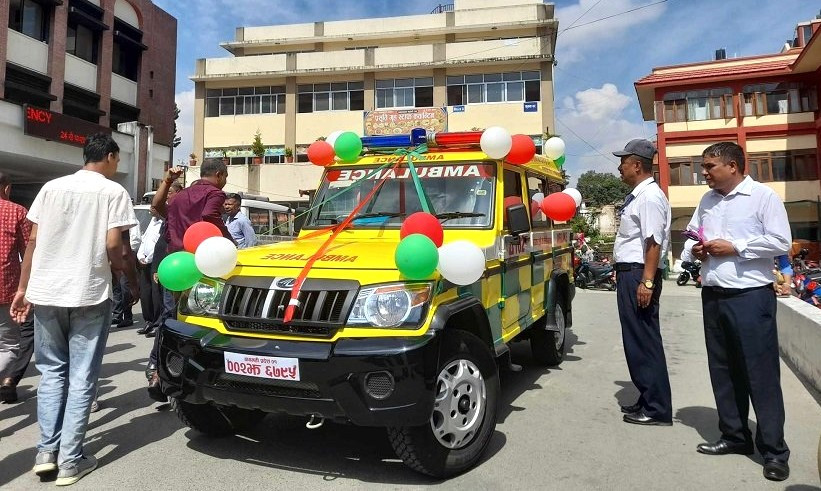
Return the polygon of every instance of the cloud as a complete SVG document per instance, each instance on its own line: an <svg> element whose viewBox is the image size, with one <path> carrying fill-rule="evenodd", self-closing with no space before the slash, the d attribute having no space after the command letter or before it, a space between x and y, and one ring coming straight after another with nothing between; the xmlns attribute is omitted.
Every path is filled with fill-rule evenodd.
<svg viewBox="0 0 821 491"><path fill-rule="evenodd" d="M615 85L611 83L605 83L600 89L592 88L575 93L575 101L569 97L564 98L565 109L576 112L581 116L597 122L607 119L619 114L631 103L632 99L626 95L620 93Z"/></svg>
<svg viewBox="0 0 821 491"><path fill-rule="evenodd" d="M180 145L174 149L175 160L182 160L187 161L189 155L193 149L194 104L195 98L193 89L186 91L175 93L175 100L180 110L179 118L176 120L177 128L177 135L182 138ZM202 156L198 156L201 161Z"/></svg>

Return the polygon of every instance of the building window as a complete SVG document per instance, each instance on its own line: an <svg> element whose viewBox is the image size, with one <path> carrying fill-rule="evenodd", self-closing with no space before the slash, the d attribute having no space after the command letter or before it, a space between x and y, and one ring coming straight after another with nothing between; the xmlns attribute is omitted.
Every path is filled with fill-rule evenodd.
<svg viewBox="0 0 821 491"><path fill-rule="evenodd" d="M98 51L99 37L98 32L88 28L86 26L69 21L67 31L66 52L71 54L91 63L97 64L98 58Z"/></svg>
<svg viewBox="0 0 821 491"><path fill-rule="evenodd" d="M128 79L136 82L138 80L142 51L148 48L142 44L142 31L131 26L115 18L114 25L113 62L112 68L113 72Z"/></svg>
<svg viewBox="0 0 821 491"><path fill-rule="evenodd" d="M422 78L388 79L384 80L376 80L376 108L426 107L433 107L433 77L424 77Z"/></svg>
<svg viewBox="0 0 821 491"><path fill-rule="evenodd" d="M744 114L748 116L760 116L770 114L782 114L817 111L818 107L816 87L798 83L769 83L765 84L748 85L743 88L744 108Z"/></svg>
<svg viewBox="0 0 821 491"><path fill-rule="evenodd" d="M817 151L813 149L757 153L749 153L747 161L748 174L760 182L795 181L818 180L818 172Z"/></svg>
<svg viewBox="0 0 821 491"><path fill-rule="evenodd" d="M734 117L733 95L730 88L717 88L684 92L673 92L665 94L663 101L664 109L663 120L659 121L657 116L657 122L674 122L697 121L715 119L726 119Z"/></svg>
<svg viewBox="0 0 821 491"><path fill-rule="evenodd" d="M300 84L297 88L297 112L304 113L327 111L351 111L364 109L364 82L341 82L310 84Z"/></svg>
<svg viewBox="0 0 821 491"><path fill-rule="evenodd" d="M693 157L673 158L669 158L668 161L670 172L670 186L676 186L703 185L707 183L706 182L702 173L702 157L698 156Z"/></svg>
<svg viewBox="0 0 821 491"><path fill-rule="evenodd" d="M10 0L9 23L9 28L41 41L48 42L48 37L49 13L44 6L33 0Z"/></svg>
<svg viewBox="0 0 821 491"><path fill-rule="evenodd" d="M232 115L270 114L285 114L285 86L264 86L262 87L251 87L216 89L206 89L206 117L214 117Z"/></svg>
<svg viewBox="0 0 821 491"><path fill-rule="evenodd" d="M446 81L447 89L448 106L458 105L503 102L525 102L540 101L540 71L526 71L524 72L514 72L452 76L448 76Z"/></svg>

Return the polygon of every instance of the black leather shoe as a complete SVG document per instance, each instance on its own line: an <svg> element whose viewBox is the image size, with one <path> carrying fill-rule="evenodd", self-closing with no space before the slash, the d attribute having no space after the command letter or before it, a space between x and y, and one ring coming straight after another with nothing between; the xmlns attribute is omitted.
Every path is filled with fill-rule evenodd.
<svg viewBox="0 0 821 491"><path fill-rule="evenodd" d="M145 334L145 337L150 338L152 338L156 336L156 329L152 329Z"/></svg>
<svg viewBox="0 0 821 491"><path fill-rule="evenodd" d="M628 423L642 425L668 426L672 426L672 422L667 422L655 419L648 416L642 411L623 415L623 421Z"/></svg>
<svg viewBox="0 0 821 491"><path fill-rule="evenodd" d="M723 440L719 440L712 443L702 443L697 446L697 452L709 455L720 455L733 454L750 455L754 453L754 449L752 443L734 443Z"/></svg>
<svg viewBox="0 0 821 491"><path fill-rule="evenodd" d="M137 334L143 335L152 330L154 325L150 324L152 323L146 322L144 326L136 331Z"/></svg>
<svg viewBox="0 0 821 491"><path fill-rule="evenodd" d="M637 401L635 404L629 405L620 405L621 412L628 414L635 413L641 411L642 407Z"/></svg>
<svg viewBox="0 0 821 491"><path fill-rule="evenodd" d="M771 459L765 459L763 470L764 477L769 480L776 481L781 481L786 480L789 476L790 471L788 463L783 460L773 458Z"/></svg>

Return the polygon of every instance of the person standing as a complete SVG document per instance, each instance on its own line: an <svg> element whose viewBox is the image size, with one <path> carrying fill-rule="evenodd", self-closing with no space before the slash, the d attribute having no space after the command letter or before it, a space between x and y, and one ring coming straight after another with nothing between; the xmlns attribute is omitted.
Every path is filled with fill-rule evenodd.
<svg viewBox="0 0 821 491"><path fill-rule="evenodd" d="M663 259L668 249L671 223L671 208L665 195L653 178L653 160L656 150L652 143L641 138L629 141L623 151L613 152L620 160L619 171L623 181L633 188L621 208L621 219L614 247L614 258L617 275L617 302L626 360L631 378L640 395L635 404L621 406L624 421L631 424L668 426L672 424L671 390L660 328L659 315Z"/></svg>
<svg viewBox="0 0 821 491"><path fill-rule="evenodd" d="M21 350L21 324L13 319L10 308L20 280L21 262L31 231L31 223L26 217L26 208L10 201L11 181L7 175L0 171L0 381L0 402L17 402L16 384L13 369L18 357L31 357L30 343L27 350Z"/></svg>
<svg viewBox="0 0 821 491"><path fill-rule="evenodd" d="M163 305L161 286L153 280L153 264L155 247L163 227L164 221L159 215L156 209L152 207L149 210L152 217L141 238L137 253L138 273L140 284L141 297L140 301L145 325L137 330L137 334L145 335L154 331L157 323L161 316Z"/></svg>
<svg viewBox="0 0 821 491"><path fill-rule="evenodd" d="M113 272L113 293L112 326L119 328L129 327L133 325L133 314L132 307L138 299L132 299L128 282L128 275ZM138 263L135 256L140 244L141 239L139 226L133 227L124 234L123 240L129 242L131 254L130 261L136 271L138 268Z"/></svg>
<svg viewBox="0 0 821 491"><path fill-rule="evenodd" d="M225 212L224 222L234 241L236 242L238 249L242 249L255 246L257 243L257 236L250 221L240 209L242 196L232 193L227 195L224 205L224 214Z"/></svg>
<svg viewBox="0 0 821 491"><path fill-rule="evenodd" d="M698 444L697 451L707 455L753 454L753 443L748 423L750 400L757 417L755 444L764 459L763 475L766 479L780 481L789 478L788 460L790 453L784 438L785 413L780 382L780 367L776 317L777 300L772 283L774 258L790 251L791 233L785 206L775 192L745 175L745 156L742 148L735 143L722 142L709 146L703 153L702 172L710 189L702 198L688 226L689 230L703 230L703 240L692 245L692 254L702 261L702 305L708 364L718 415L721 438L715 442Z"/></svg>
<svg viewBox="0 0 821 491"><path fill-rule="evenodd" d="M34 303L36 366L42 374L37 395L37 410L40 435L33 471L38 475L58 470L56 485L71 485L95 469L98 464L93 456L84 454L83 445L91 404L94 398L111 319L111 271L127 271L133 299L140 298L136 278L126 265L130 251L129 245L123 243L123 232L138 224L128 194L122 186L110 180L116 172L119 159L119 147L110 135L101 133L88 137L83 149L84 167L76 173L47 182L37 195L28 214L33 226L23 260L20 283L11 305L12 315L18 322L24 320Z"/></svg>

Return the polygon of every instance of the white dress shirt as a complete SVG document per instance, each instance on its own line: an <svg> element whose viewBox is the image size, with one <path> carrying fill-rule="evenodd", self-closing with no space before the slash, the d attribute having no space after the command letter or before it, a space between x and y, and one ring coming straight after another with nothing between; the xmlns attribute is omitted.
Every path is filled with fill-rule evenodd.
<svg viewBox="0 0 821 491"><path fill-rule="evenodd" d="M656 243L661 245L658 268L663 268L664 259L669 247L671 220L671 211L669 203L662 190L652 178L648 178L637 185L631 193L635 198L622 210L621 219L614 246L614 260L618 263L645 263L645 240L651 237Z"/></svg>
<svg viewBox="0 0 821 491"><path fill-rule="evenodd" d="M702 285L729 288L751 288L766 285L773 282L773 271L774 258L789 251L792 241L788 218L783 202L773 190L748 176L725 196L713 189L704 195L689 224L688 229L696 230L702 226L706 240L723 239L732 243L738 255L716 257L708 256L702 263ZM690 248L694 243L687 242Z"/></svg>
<svg viewBox="0 0 821 491"><path fill-rule="evenodd" d="M153 260L154 251L156 244L159 239L163 221L161 218L153 217L152 218L142 236L140 245L136 255L141 264L150 264Z"/></svg>

